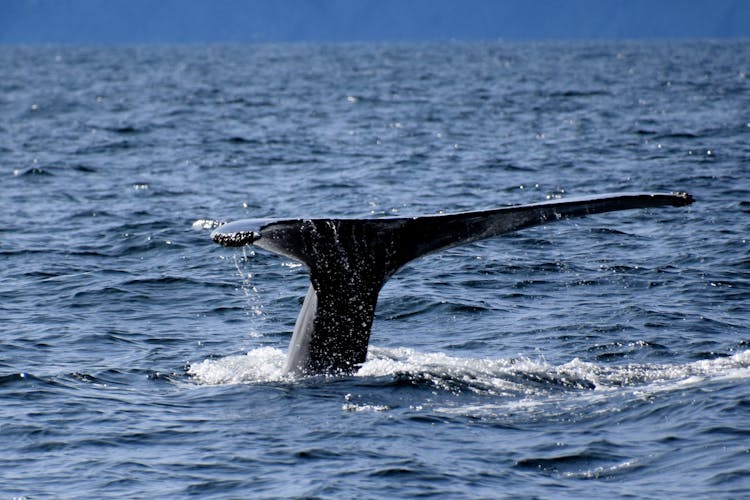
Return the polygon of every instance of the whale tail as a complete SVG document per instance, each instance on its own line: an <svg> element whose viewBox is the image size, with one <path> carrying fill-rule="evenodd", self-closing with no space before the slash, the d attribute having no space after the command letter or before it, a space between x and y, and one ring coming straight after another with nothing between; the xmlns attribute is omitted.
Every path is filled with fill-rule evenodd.
<svg viewBox="0 0 750 500"><path fill-rule="evenodd" d="M688 193L653 194L626 193L559 200L480 211L441 215L372 219L293 219L285 220L245 219L221 226L212 233L212 239L222 245L232 247L250 244L302 262L309 268L311 284L296 323L287 360L287 372L303 374L323 374L352 373L365 361L378 293L389 277L410 261L423 255L455 246L559 220L612 211L665 206L683 206L694 202Z"/></svg>

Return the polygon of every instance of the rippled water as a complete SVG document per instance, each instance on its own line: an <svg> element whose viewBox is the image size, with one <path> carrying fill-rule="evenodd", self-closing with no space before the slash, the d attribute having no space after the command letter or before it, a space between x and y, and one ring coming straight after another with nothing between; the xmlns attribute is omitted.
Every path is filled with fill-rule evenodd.
<svg viewBox="0 0 750 500"><path fill-rule="evenodd" d="M740 497L750 489L750 251L750 65L748 41L658 43L197 46L157 47L0 47L0 204L0 403L0 495L35 497L372 497L426 495L461 497ZM273 255L219 248L207 236L216 221L252 217L404 215L478 209L597 192L689 190L698 201L688 208L620 212L553 224L424 257L395 275L381 292L367 364L353 377L292 379L281 375L285 352L308 280L304 267Z"/></svg>

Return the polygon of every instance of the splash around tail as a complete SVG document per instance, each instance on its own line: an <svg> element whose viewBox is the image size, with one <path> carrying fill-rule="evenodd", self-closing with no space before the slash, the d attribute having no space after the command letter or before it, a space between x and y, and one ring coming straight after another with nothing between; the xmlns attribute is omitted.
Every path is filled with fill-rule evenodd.
<svg viewBox="0 0 750 500"><path fill-rule="evenodd" d="M252 245L301 262L309 268L311 284L296 323L289 349L286 367L286 373L307 375L324 374L350 374L356 372L366 360L370 334L379 292L385 282L405 264L426 254L488 238L560 220L613 211L669 206L680 207L693 203L693 197L685 192L671 193L621 193L548 201L532 204L453 214L373 219L290 219L286 220L246 219L220 226L212 232L211 239L224 246L232 247Z"/></svg>

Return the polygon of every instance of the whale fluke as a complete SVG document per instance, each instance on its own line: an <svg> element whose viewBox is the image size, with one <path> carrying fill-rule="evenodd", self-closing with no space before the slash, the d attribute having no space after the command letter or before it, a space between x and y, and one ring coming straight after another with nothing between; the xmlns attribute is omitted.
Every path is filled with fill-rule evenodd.
<svg viewBox="0 0 750 500"><path fill-rule="evenodd" d="M230 247L253 245L302 262L309 268L311 283L295 325L287 360L286 371L295 374L349 374L357 370L365 360L379 291L390 276L408 262L423 255L455 246L559 220L613 211L666 206L680 207L694 202L688 193L621 193L587 197L565 199L479 211L440 215L370 219L311 218L278 220L260 219L243 219L223 225L212 232L211 237L216 243Z"/></svg>

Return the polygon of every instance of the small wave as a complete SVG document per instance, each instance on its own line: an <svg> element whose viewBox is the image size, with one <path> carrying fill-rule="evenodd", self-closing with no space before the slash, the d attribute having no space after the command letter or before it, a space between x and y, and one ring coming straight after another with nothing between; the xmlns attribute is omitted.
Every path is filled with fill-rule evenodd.
<svg viewBox="0 0 750 500"><path fill-rule="evenodd" d="M111 141L103 143L97 143L92 145L82 146L76 150L76 154L81 156L99 154L106 154L134 149L138 147L138 142L127 140L120 140L118 141Z"/></svg>
<svg viewBox="0 0 750 500"><path fill-rule="evenodd" d="M125 135L133 135L142 133L147 131L148 129L144 127L140 128L132 125L123 125L119 126L104 127L104 130L118 134Z"/></svg>
<svg viewBox="0 0 750 500"><path fill-rule="evenodd" d="M228 138L227 137L226 142L231 144L254 145L259 145L263 143L256 139L251 139L241 136L232 136Z"/></svg>
<svg viewBox="0 0 750 500"><path fill-rule="evenodd" d="M0 375L0 387L22 383L26 383L31 381L36 382L44 382L43 380L25 372L18 373L4 375Z"/></svg>
<svg viewBox="0 0 750 500"><path fill-rule="evenodd" d="M598 90L564 90L551 92L547 95L552 98L575 98L596 97L607 96L611 95L609 91L605 90Z"/></svg>
<svg viewBox="0 0 750 500"><path fill-rule="evenodd" d="M51 176L54 174L46 169L38 167L33 167L25 169L17 169L13 170L13 176L16 177L43 176Z"/></svg>
<svg viewBox="0 0 750 500"><path fill-rule="evenodd" d="M603 461L610 461L615 457L600 453L591 453L584 451L573 455L548 458L539 458L523 459L517 462L516 466L520 468L532 469L554 474L560 474L564 477L582 479L588 479L611 478L623 475L631 471L641 468L643 465L640 460L635 459L621 460L611 464L600 466L591 465Z"/></svg>

